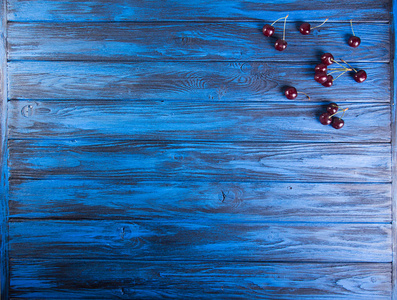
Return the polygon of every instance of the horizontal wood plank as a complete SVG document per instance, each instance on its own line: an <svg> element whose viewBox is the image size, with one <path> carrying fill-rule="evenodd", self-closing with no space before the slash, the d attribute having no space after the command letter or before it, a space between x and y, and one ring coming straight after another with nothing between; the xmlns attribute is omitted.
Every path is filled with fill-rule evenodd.
<svg viewBox="0 0 397 300"><path fill-rule="evenodd" d="M357 68L366 70L369 79L360 84L355 82L353 78L347 74L339 78L331 88L326 88L313 80L315 63L311 66L291 63L229 62L139 62L134 63L76 62L9 62L8 68L9 84L9 99L25 99L29 100L60 99L149 100L154 100L213 101L286 101L291 104L298 100L287 100L284 94L285 86L295 86L299 91L308 93L311 97L311 101L332 101L336 99L341 102L390 102L390 65L385 63L357 63L353 65ZM300 95L302 101L308 101L304 96Z"/></svg>
<svg viewBox="0 0 397 300"><path fill-rule="evenodd" d="M162 299L166 298L179 299L291 299L369 299L390 299L391 291L391 264L364 264L360 263L346 264L307 264L212 262L139 262L135 261L63 260L12 260L10 268L11 277L10 292L11 297L19 299L51 298L74 299L108 299L112 298L127 299Z"/></svg>
<svg viewBox="0 0 397 300"><path fill-rule="evenodd" d="M390 28L389 24L360 23L355 25L355 33L362 36L361 46L357 48L348 47L347 41L351 35L350 23L327 23L307 36L302 36L298 29L296 23L289 23L286 29L288 46L284 52L275 51L274 44L277 39L282 37L282 29L279 28L274 37L266 38L262 33L263 22L203 23L184 23L175 23L10 23L8 29L8 59L51 60L76 60L80 61L99 60L121 60L132 61L153 60L224 61L317 61L320 52L331 52L335 58L341 57L349 62L365 61L374 62L390 62ZM313 23L313 27L320 24Z"/></svg>
<svg viewBox="0 0 397 300"><path fill-rule="evenodd" d="M37 221L9 222L10 242L10 259L45 258L119 259L196 261L194 260L231 261L298 261L325 262L392 262L391 242L391 224L351 224L309 223L293 224L289 223L275 224L236 222L212 222L207 220L190 222L180 221L169 222L149 221L72 221L58 221L47 220Z"/></svg>
<svg viewBox="0 0 397 300"><path fill-rule="evenodd" d="M256 182L140 182L124 180L61 180L10 180L9 212L10 218L92 219L171 220L231 220L240 222L249 221L279 221L346 222L391 222L391 184L320 184L298 183Z"/></svg>
<svg viewBox="0 0 397 300"><path fill-rule="evenodd" d="M256 141L333 142L390 142L391 130L390 105L378 103L365 104L343 103L343 107L350 108L345 117L346 124L342 130L334 130L329 126L322 126L317 116L326 111L327 103L307 103L302 101L289 103L244 102L244 104L235 102L197 102L189 103L182 101L121 101L117 102L97 101L11 101L8 108L9 114L9 137L14 139L37 138L85 138L147 140Z"/></svg>
<svg viewBox="0 0 397 300"><path fill-rule="evenodd" d="M346 21L352 19L363 21L378 21L385 22L389 20L391 3L387 0L372 1L368 0L341 1L333 0L320 3L316 0L309 0L305 1L293 0L289 1L259 0L239 1L227 0L213 1L209 0L197 1L193 0L179 1L166 0L162 1L116 0L77 1L57 0L8 0L8 21L29 21L33 20L58 21L164 21L175 20L179 21L214 20L267 20L271 22L290 13L289 20L299 21L320 20L327 18Z"/></svg>
<svg viewBox="0 0 397 300"><path fill-rule="evenodd" d="M303 144L285 143L281 144L265 143L232 143L200 142L192 143L113 141L65 140L11 140L9 144L10 159L9 163L11 178L22 178L53 179L57 177L82 178L119 178L152 180L223 181L261 181L266 180L279 181L352 182L391 182L390 144Z"/></svg>

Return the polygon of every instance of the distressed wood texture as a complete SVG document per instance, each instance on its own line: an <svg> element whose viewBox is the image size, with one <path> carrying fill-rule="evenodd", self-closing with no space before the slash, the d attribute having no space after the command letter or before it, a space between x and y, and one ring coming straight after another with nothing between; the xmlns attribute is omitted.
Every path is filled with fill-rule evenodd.
<svg viewBox="0 0 397 300"><path fill-rule="evenodd" d="M157 220L221 220L226 221L231 220L240 222L251 221L268 221L277 222L281 221L342 222L391 222L391 184L331 184L258 182L141 182L122 180L70 180L11 180L9 202L10 218L79 219L108 219Z"/></svg>
<svg viewBox="0 0 397 300"><path fill-rule="evenodd" d="M360 47L354 48L348 46L347 41L351 35L350 23L327 23L318 30L307 36L303 36L297 29L298 25L290 22L286 28L288 44L287 50L282 52L276 51L274 45L276 39L282 37L282 31L278 31L272 38L265 37L262 33L263 22L221 23L172 23L63 23L13 23L9 24L8 55L9 59L62 60L127 60L131 61L150 60L189 60L211 61L215 60L252 61L315 61L321 52L331 52L336 59L341 57L349 62L362 61L373 61L390 62L390 25L384 24L359 23L355 26L357 34L362 33L368 38L363 38ZM313 23L313 27L320 24Z"/></svg>
<svg viewBox="0 0 397 300"><path fill-rule="evenodd" d="M58 0L8 0L8 19L12 21L30 21L34 20L57 21L163 21L232 20L267 20L271 22L290 13L289 20L300 21L322 21L326 18L345 21L352 19L363 21L387 22L390 18L390 11L391 1L386 0L372 1L355 0L347 2L333 0L320 3L316 0L308 0L303 2L298 0L285 1L269 0L264 1L260 0L239 1L229 0L222 0L218 1L206 0L199 1L193 0L182 1L168 0L163 1L115 0L78 1Z"/></svg>
<svg viewBox="0 0 397 300"><path fill-rule="evenodd" d="M70 140L63 141L43 140L10 140L10 174L12 178L29 178L46 179L58 177L79 178L128 178L153 180L160 179L170 180L235 181L289 180L298 181L337 182L391 182L390 144L310 144L285 143L281 144L265 143L219 143L215 142L187 143L160 142L108 141Z"/></svg>
<svg viewBox="0 0 397 300"><path fill-rule="evenodd" d="M297 224L285 223L256 223L238 222L231 220L224 222L174 220L170 222L106 220L96 221L56 221L50 220L36 221L10 222L10 248L9 253L11 259L44 258L120 259L155 260L167 261L171 260L188 261L272 261L339 262L392 262L391 244L391 224L357 224L301 223Z"/></svg>
<svg viewBox="0 0 397 300"><path fill-rule="evenodd" d="M391 291L391 264L365 264L361 263L341 264L307 264L212 262L158 262L78 260L11 260L11 271L12 278L10 290L12 296L22 299L48 298L75 299L184 299L306 299L390 299ZM62 276L63 282L58 281Z"/></svg>
<svg viewBox="0 0 397 300"><path fill-rule="evenodd" d="M161 100L206 101L210 100L214 102L221 100L228 101L285 101L289 103L297 102L286 99L284 92L286 86L290 85L295 86L298 90L309 92L313 102L339 100L339 103L348 102L390 102L390 65L385 63L358 63L354 64L357 68L366 70L368 77L365 83L360 84L355 82L353 78L347 74L338 79L332 88L326 88L313 80L315 63L311 65L304 65L295 63L225 62L138 62L132 63L122 62L24 62L10 62L8 66L9 78L9 99L18 99L38 100L47 99L71 99L80 100L89 99L118 100ZM301 95L301 100L307 102L306 98Z"/></svg>
<svg viewBox="0 0 397 300"><path fill-rule="evenodd" d="M111 139L153 140L171 140L260 141L329 142L390 142L390 105L378 103L364 104L344 103L342 107L348 107L347 121L343 131L330 130L329 126L322 126L317 117L326 110L327 103L306 103L304 99L302 101L289 103L247 102L243 103L219 101L215 102L159 101L136 101L132 102L120 101L116 102L102 101L12 101L9 105L9 136L14 139L38 138L42 139L53 138L88 138Z"/></svg>

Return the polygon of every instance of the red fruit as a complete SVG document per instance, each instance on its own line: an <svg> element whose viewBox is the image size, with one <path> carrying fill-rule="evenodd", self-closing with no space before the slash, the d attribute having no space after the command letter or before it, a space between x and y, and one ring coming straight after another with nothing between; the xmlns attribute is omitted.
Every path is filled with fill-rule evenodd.
<svg viewBox="0 0 397 300"><path fill-rule="evenodd" d="M348 41L348 45L351 47L356 48L360 45L361 41L361 39L359 37L355 36L351 36Z"/></svg>
<svg viewBox="0 0 397 300"><path fill-rule="evenodd" d="M287 46L287 42L286 41L282 39L278 39L275 43L275 48L276 50L281 51L285 50Z"/></svg>
<svg viewBox="0 0 397 300"><path fill-rule="evenodd" d="M339 107L338 106L336 103L332 103L328 105L327 108L327 112L331 115L335 114L336 113L337 113Z"/></svg>
<svg viewBox="0 0 397 300"><path fill-rule="evenodd" d="M330 114L326 112L326 113L321 114L319 118L321 124L326 125L327 125L331 124L332 120L332 118Z"/></svg>
<svg viewBox="0 0 397 300"><path fill-rule="evenodd" d="M311 29L311 25L308 23L304 23L300 25L300 32L302 35L306 35L310 34Z"/></svg>
<svg viewBox="0 0 397 300"><path fill-rule="evenodd" d="M287 98L288 99L292 100L296 98L297 96L297 92L296 88L292 87L290 87L285 90L285 95Z"/></svg>
<svg viewBox="0 0 397 300"><path fill-rule="evenodd" d="M327 70L327 65L326 65L322 63L318 64L317 64L315 68L316 73L317 71L326 72Z"/></svg>
<svg viewBox="0 0 397 300"><path fill-rule="evenodd" d="M344 125L344 120L340 118L336 117L332 117L332 127L336 129L339 129L343 127Z"/></svg>
<svg viewBox="0 0 397 300"><path fill-rule="evenodd" d="M262 31L265 36L270 37L274 34L275 30L276 29L272 26L268 24L265 24L263 27Z"/></svg>
<svg viewBox="0 0 397 300"><path fill-rule="evenodd" d="M359 83L360 83L364 82L367 78L367 75L365 71L363 70L359 70L354 76L354 80Z"/></svg>
<svg viewBox="0 0 397 300"><path fill-rule="evenodd" d="M332 64L334 59L333 55L330 53L326 53L322 55L321 60L323 64L327 65L327 66Z"/></svg>
<svg viewBox="0 0 397 300"><path fill-rule="evenodd" d="M315 81L316 81L322 84L323 83L327 81L327 74L324 72L316 72L314 77Z"/></svg>
<svg viewBox="0 0 397 300"><path fill-rule="evenodd" d="M327 80L323 83L321 84L326 87L331 87L333 84L333 76L331 75L327 75Z"/></svg>

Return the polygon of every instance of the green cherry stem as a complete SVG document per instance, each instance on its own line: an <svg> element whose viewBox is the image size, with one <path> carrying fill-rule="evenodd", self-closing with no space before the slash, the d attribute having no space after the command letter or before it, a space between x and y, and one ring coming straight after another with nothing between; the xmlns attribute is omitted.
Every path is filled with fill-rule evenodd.
<svg viewBox="0 0 397 300"><path fill-rule="evenodd" d="M350 21L351 28L353 35L354 36L355 36L354 29L353 31L352 18Z"/></svg>
<svg viewBox="0 0 397 300"><path fill-rule="evenodd" d="M307 96L308 100L310 100L310 96L307 94L303 92L296 92L299 94L303 94Z"/></svg>
<svg viewBox="0 0 397 300"><path fill-rule="evenodd" d="M354 71L357 73L357 70L355 69L346 62L345 60L341 59L341 61L347 65Z"/></svg>
<svg viewBox="0 0 397 300"><path fill-rule="evenodd" d="M334 62L343 68L345 70L347 70L347 68L341 64L336 61L337 60L332 59L330 60Z"/></svg>
<svg viewBox="0 0 397 300"><path fill-rule="evenodd" d="M331 117L341 112L342 111L343 113L341 117L339 118L342 118L347 110L348 110L348 108L344 108L346 109L340 110L339 110L335 113L329 116Z"/></svg>
<svg viewBox="0 0 397 300"><path fill-rule="evenodd" d="M341 76L347 72L348 71L345 71L340 74L334 79L332 80L335 81L336 80Z"/></svg>
<svg viewBox="0 0 397 300"><path fill-rule="evenodd" d="M285 42L285 35L286 21L289 15L287 15L284 20L284 24L283 35L283 39Z"/></svg>
<svg viewBox="0 0 397 300"><path fill-rule="evenodd" d="M310 29L314 29L320 27L326 23L329 19L327 19L329 18L325 19L325 21L321 24Z"/></svg>
<svg viewBox="0 0 397 300"><path fill-rule="evenodd" d="M288 14L286 17L282 17L273 22L271 25L272 26L277 22L282 19L286 19L288 16Z"/></svg>
<svg viewBox="0 0 397 300"><path fill-rule="evenodd" d="M334 71L332 70L341 71L354 71L352 69L346 68L329 68L326 70L331 70Z"/></svg>

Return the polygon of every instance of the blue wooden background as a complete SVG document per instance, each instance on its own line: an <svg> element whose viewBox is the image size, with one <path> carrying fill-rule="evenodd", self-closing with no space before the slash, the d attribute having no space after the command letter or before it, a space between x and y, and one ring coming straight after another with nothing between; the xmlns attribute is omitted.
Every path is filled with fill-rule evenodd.
<svg viewBox="0 0 397 300"><path fill-rule="evenodd" d="M349 299L395 299L396 267L393 260L396 236L395 223L395 174L394 37L393 2L388 0L317 1L225 0L148 1L128 0L2 0L0 42L1 72L1 216L2 298L7 299ZM313 69L325 51L368 72L368 79L360 85L348 74L338 79L330 89L313 81ZM286 29L287 49L282 53L274 49L275 38L264 38L261 27L289 13ZM318 117L332 101L348 108L344 128L338 130L319 124ZM282 92L289 84L309 94L310 100L300 94L296 100L287 100ZM329 22L306 37L297 30L302 21L317 26L327 18ZM356 50L346 44L351 33L350 18L362 43ZM281 22L276 25L276 37L283 35Z"/></svg>

